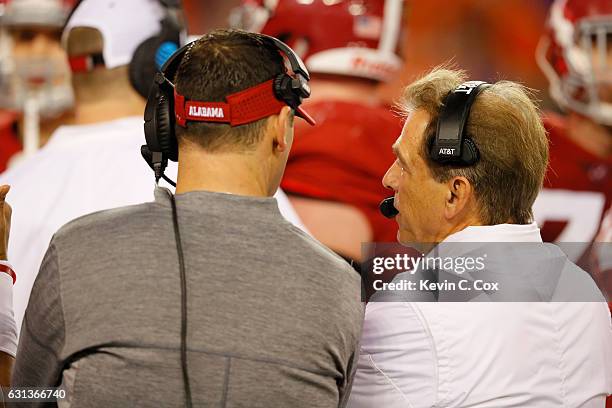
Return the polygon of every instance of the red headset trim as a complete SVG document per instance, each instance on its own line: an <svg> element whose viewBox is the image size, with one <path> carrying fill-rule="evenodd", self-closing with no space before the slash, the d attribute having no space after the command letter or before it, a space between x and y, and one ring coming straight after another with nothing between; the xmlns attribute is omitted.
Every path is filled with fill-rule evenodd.
<svg viewBox="0 0 612 408"><path fill-rule="evenodd" d="M227 103L219 102L207 102L187 100L175 90L174 95L176 124L185 128L188 121L228 123L232 126L236 126L253 122L271 115L278 114L286 104L275 97L273 87L273 79L261 84L230 95L226 97ZM298 116L303 117L311 126L315 124L315 120L301 108L297 108Z"/></svg>

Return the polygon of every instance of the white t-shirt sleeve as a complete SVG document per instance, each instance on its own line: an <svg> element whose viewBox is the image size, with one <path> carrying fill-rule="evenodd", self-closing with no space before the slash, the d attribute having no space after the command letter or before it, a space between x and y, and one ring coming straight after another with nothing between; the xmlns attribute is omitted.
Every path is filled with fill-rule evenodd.
<svg viewBox="0 0 612 408"><path fill-rule="evenodd" d="M13 282L12 277L5 273L0 272L0 352L3 352L15 357L17 348L17 333L13 310Z"/></svg>

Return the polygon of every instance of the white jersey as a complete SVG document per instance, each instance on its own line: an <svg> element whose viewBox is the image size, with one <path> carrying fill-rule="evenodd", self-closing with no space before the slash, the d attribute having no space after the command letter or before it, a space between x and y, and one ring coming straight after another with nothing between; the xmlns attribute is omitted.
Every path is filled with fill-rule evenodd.
<svg viewBox="0 0 612 408"><path fill-rule="evenodd" d="M13 293L14 313L19 331L31 290L43 257L54 233L64 224L74 219L92 212L154 200L154 174L141 157L140 148L145 142L142 117L130 117L113 121L88 125L59 127L46 146L0 176L0 184L11 184L11 190L7 200L13 208L11 232L9 246L9 257L18 276ZM297 226L303 227L283 192L278 192L277 197L282 214ZM166 172L171 179L176 179L177 168L176 163L170 163Z"/></svg>

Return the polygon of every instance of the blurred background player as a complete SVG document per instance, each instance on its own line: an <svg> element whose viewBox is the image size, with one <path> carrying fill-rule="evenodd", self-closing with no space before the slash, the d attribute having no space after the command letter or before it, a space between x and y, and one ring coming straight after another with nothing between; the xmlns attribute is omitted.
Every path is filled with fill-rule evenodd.
<svg viewBox="0 0 612 408"><path fill-rule="evenodd" d="M380 181L393 157L390 147L401 131L401 122L380 99L377 90L380 83L393 79L403 65L399 55L399 41L402 29L403 0L326 1L316 0L307 2L295 0L263 1L246 0L231 16L231 25L274 36L289 44L304 60L311 74L312 96L306 104L319 124L312 128L296 125L296 136L281 186L309 231L320 241L348 260L361 260L361 243L371 241L395 241L397 229L393 220L386 219L378 213L378 204L387 195Z"/></svg>
<svg viewBox="0 0 612 408"><path fill-rule="evenodd" d="M5 169L10 158L21 149L21 142L23 142L23 156L33 153L44 143L68 113L74 102L66 56L60 44L61 31L74 0L0 0L0 95L0 138L2 145L0 152L0 172Z"/></svg>
<svg viewBox="0 0 612 408"><path fill-rule="evenodd" d="M139 45L160 32L164 10L159 0L136 0L124 1L102 0L83 0L73 12L64 30L63 39L74 72L72 77L76 103L69 125L58 128L44 148L10 169L0 177L5 183L11 185L11 202L16 209L13 214L13 232L10 243L10 249L19 278L14 288L14 306L16 322L19 328L39 266L51 238L57 229L70 220L95 211L153 200L153 185L151 172L140 156L140 148L144 140L142 116L146 100L132 87L129 77L130 64Z"/></svg>
<svg viewBox="0 0 612 408"><path fill-rule="evenodd" d="M541 40L537 54L538 62L550 83L550 94L560 107L567 111L565 116L549 113L544 118L550 140L550 166L545 183L545 187L534 206L536 220L542 229L542 236L545 241L575 243L564 247L571 260L594 272L593 277L609 300L612 293L612 266L609 250L604 252L605 245L593 245L593 240L610 242L611 235L610 222L603 222L607 212L609 220L612 194L612 2L604 0L557 0L551 6L546 33ZM593 261L597 261L597 268L592 267Z"/></svg>
<svg viewBox="0 0 612 408"><path fill-rule="evenodd" d="M612 255L609 250L612 236L612 2L604 0L557 0L552 4L549 15L546 34L541 39L536 56L539 64L549 81L551 96L567 114L563 116L550 112L544 118L550 141L550 156L549 169L543 189L534 205L534 215L542 231L542 237L545 241L569 242L563 247L566 254L575 262L589 270L594 279L608 300L612 313ZM608 397L606 407L612 408L612 397Z"/></svg>
<svg viewBox="0 0 612 408"><path fill-rule="evenodd" d="M229 24L229 16L232 11L241 4L241 0L181 0L184 11L188 35L188 41L191 41L214 29L227 28Z"/></svg>

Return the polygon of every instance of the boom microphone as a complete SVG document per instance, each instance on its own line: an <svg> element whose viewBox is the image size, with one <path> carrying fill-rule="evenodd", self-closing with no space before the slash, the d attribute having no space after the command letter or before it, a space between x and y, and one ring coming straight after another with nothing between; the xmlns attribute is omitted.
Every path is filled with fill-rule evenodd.
<svg viewBox="0 0 612 408"><path fill-rule="evenodd" d="M399 212L394 206L394 197L390 197L385 199L380 203L379 208L380 212L387 218L392 218L396 216Z"/></svg>

